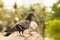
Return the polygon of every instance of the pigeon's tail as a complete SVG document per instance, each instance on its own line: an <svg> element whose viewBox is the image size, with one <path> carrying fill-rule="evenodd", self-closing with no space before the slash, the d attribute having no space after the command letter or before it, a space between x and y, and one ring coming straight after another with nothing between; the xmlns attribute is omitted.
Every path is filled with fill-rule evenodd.
<svg viewBox="0 0 60 40"><path fill-rule="evenodd" d="M9 36L11 33L12 32L8 32L3 36Z"/></svg>
<svg viewBox="0 0 60 40"><path fill-rule="evenodd" d="M5 35L3 36L9 36L12 32L17 31L16 28L17 27L14 27L8 30L7 31Z"/></svg>

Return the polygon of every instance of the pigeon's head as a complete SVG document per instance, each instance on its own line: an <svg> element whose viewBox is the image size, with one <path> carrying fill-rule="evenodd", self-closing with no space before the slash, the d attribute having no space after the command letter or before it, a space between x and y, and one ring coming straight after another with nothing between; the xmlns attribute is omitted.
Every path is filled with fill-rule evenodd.
<svg viewBox="0 0 60 40"><path fill-rule="evenodd" d="M34 16L34 13L32 12L30 12L27 17L26 20L27 20L31 21L33 16Z"/></svg>
<svg viewBox="0 0 60 40"><path fill-rule="evenodd" d="M34 16L34 14L35 13L31 12L30 11L29 16Z"/></svg>

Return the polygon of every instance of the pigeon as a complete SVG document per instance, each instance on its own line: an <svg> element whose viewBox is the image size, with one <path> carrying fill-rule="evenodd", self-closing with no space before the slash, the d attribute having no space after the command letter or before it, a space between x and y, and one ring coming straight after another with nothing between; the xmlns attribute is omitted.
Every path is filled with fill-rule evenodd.
<svg viewBox="0 0 60 40"><path fill-rule="evenodd" d="M5 35L3 36L8 36L14 32L17 31L20 33L21 31L23 36L24 29L25 30L28 29L30 26L32 19L32 18L34 15L33 11L32 13L31 11L29 14L25 19L18 22L11 28L7 30Z"/></svg>

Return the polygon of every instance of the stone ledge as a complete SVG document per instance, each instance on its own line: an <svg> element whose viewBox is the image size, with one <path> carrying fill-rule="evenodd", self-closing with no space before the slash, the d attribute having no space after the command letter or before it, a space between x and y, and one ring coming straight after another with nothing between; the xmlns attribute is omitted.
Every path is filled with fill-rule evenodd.
<svg viewBox="0 0 60 40"><path fill-rule="evenodd" d="M31 32L32 34L32 36L29 36L29 34L24 34L26 38L19 36L19 34L20 33L16 32L7 37L1 38L0 39L1 40L40 40L41 38L39 34L35 32Z"/></svg>

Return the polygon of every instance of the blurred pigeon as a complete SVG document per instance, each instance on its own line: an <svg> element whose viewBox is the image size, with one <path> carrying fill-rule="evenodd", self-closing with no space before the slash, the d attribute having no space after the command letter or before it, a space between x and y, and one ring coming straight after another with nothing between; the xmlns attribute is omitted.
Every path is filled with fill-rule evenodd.
<svg viewBox="0 0 60 40"><path fill-rule="evenodd" d="M22 32L22 36L24 31L24 30L28 29L30 26L32 18L32 16L34 16L33 12L30 12L26 19L22 20L17 23L11 28L6 31L7 33L3 36L9 36L12 32L17 31L19 31L19 33Z"/></svg>

